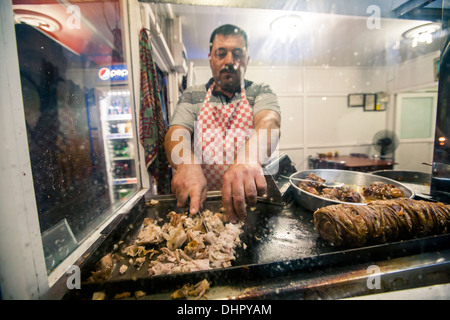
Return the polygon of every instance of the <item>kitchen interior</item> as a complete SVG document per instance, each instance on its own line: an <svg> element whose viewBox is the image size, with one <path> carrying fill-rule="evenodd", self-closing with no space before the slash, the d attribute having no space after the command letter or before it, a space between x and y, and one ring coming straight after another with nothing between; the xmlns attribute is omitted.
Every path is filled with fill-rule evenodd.
<svg viewBox="0 0 450 320"><path fill-rule="evenodd" d="M4 172L13 180L19 168L25 174L2 197L4 220L14 226L23 222L28 228L19 234L13 228L2 233L2 237L16 239L17 256L6 260L7 247L1 249L2 279L16 279L18 274L26 275L20 283L6 280L0 283L2 299L90 299L93 292L106 291L108 299L121 292L146 290L146 299L169 299L174 290L189 281L209 279L209 299L377 299L446 298L450 296L448 234L441 234L352 248L339 248L323 244L312 223L317 204L286 176L306 177L302 173L313 172L326 176L338 170L344 183L355 184L353 176L362 181L386 180L405 188L410 198L428 202L449 204L450 159L448 101L448 1L270 1L215 1L213 6L204 1L148 1L14 0L2 5L2 52L16 60L17 70L3 62L14 76L7 80L3 76L1 84L16 82L16 89L4 102L15 121L2 120L13 143L7 147L29 159ZM212 77L208 58L210 33L224 23L236 24L248 33L250 60L244 78L268 84L277 95L281 108L281 135L277 156L267 166L279 197L277 204L261 201L254 212L249 212L243 235L247 249L237 248L238 257L231 267L189 273L150 276L145 272L118 274L117 269L110 280L91 283L87 280L99 259L121 242L130 240L145 217L163 216L176 208L171 192L147 170L144 148L139 139L141 98L140 34L149 32L165 124L169 123L179 97L187 87L206 83ZM67 268L76 265L82 272L81 290L69 290ZM379 266L383 287L375 290L368 285L370 264ZM212 192L208 197L208 209L220 210L220 194ZM31 260L33 267L14 267ZM79 10L79 20L69 20ZM4 167L12 161L4 156ZM19 101L20 108L13 107L13 101ZM9 47L11 38L18 48ZM320 202L320 206L328 206L331 202ZM273 162L278 170L270 172Z"/></svg>

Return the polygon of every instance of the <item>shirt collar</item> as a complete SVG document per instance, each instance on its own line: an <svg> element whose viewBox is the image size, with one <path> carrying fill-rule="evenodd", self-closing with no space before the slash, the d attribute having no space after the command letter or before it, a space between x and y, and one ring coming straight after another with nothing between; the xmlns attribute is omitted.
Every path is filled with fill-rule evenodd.
<svg viewBox="0 0 450 320"><path fill-rule="evenodd" d="M233 98L236 93L241 91L241 86L237 87L234 93L233 97L229 98L227 96L220 92L218 92L215 90L213 90L212 94L216 96L221 96L225 97L226 101L229 101ZM205 86L207 91L209 91L208 90L214 81L214 78L210 78L210 79ZM245 89L246 89L254 82L245 79L244 80Z"/></svg>

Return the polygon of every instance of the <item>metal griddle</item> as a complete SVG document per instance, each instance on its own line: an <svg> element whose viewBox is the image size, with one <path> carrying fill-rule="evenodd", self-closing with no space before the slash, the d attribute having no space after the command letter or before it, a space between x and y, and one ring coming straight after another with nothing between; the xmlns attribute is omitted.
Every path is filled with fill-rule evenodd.
<svg viewBox="0 0 450 320"><path fill-rule="evenodd" d="M186 212L176 206L176 201L173 196L152 197L160 202L157 206L146 207L144 197L131 212L118 218L106 229L102 231L103 237L97 241L79 261L82 277L81 289L68 291L63 299L91 299L94 292L106 292L106 299L112 299L116 293L142 291L148 295L165 298L182 285L207 279L213 287L220 287L248 289L258 283L280 278L288 282L295 277L313 275L331 268L345 268L359 263L403 257L450 248L450 234L402 241L354 249L333 247L322 240L314 230L313 223L313 213L292 201L284 206L267 203L258 203L254 211L249 210L241 239L248 248L237 247L237 258L232 267L181 274L148 276L147 264L142 267L140 271L134 271L131 266L123 276L118 271L120 265L116 266L110 279L104 282L87 283L86 280L95 269L95 265L104 255L115 251L114 247L121 241L128 245L136 236L145 217L164 218L172 210L179 212ZM219 210L222 204L219 196L208 196L205 209ZM257 293L242 298L261 298ZM275 293L268 296L273 298Z"/></svg>

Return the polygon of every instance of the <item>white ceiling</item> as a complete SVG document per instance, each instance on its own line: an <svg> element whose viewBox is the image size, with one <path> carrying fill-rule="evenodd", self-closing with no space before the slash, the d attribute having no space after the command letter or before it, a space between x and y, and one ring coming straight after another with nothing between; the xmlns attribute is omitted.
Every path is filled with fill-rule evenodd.
<svg viewBox="0 0 450 320"><path fill-rule="evenodd" d="M361 16L330 13L308 12L264 9L202 6L171 4L173 14L181 18L182 28L182 39L187 51L188 58L195 61L199 64L206 63L209 47L209 37L214 28L227 23L235 24L248 32L251 64L256 65L351 66L376 66L389 65L428 52L439 50L440 46L439 41L435 41L432 45L420 46L414 50L402 39L402 35L407 29L430 22L426 21L382 18L379 29L370 29L366 26L371 13ZM289 41L282 43L270 29L270 23L276 18L289 13L299 14L303 20L299 33ZM395 1L398 5L406 1Z"/></svg>

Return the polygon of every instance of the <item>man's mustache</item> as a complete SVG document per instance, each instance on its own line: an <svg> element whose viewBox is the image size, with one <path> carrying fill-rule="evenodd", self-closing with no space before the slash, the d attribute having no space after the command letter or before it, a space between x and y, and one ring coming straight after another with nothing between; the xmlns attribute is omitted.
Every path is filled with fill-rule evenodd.
<svg viewBox="0 0 450 320"><path fill-rule="evenodd" d="M225 72L237 73L237 71L234 65L226 65L220 70L220 74L221 74Z"/></svg>

